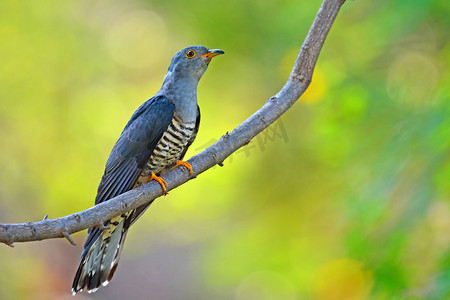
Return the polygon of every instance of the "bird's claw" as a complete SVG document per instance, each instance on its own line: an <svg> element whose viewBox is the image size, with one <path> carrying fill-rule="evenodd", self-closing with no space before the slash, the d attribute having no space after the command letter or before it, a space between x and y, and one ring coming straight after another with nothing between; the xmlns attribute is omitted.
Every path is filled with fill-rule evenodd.
<svg viewBox="0 0 450 300"><path fill-rule="evenodd" d="M165 195L167 194L167 191L166 186L168 186L167 182L162 178L158 176L155 175L154 172L152 172L150 177L147 182L154 180L158 182L161 186Z"/></svg>
<svg viewBox="0 0 450 300"><path fill-rule="evenodd" d="M187 168L189 172L189 174L193 174L192 166L187 162L179 160L178 159L175 163L175 165L169 170L171 170L178 166L183 166Z"/></svg>

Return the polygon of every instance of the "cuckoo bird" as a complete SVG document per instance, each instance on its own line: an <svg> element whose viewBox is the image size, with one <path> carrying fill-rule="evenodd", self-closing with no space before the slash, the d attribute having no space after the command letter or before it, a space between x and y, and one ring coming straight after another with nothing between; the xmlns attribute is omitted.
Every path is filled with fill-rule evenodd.
<svg viewBox="0 0 450 300"><path fill-rule="evenodd" d="M107 201L143 183L155 179L166 193L166 183L159 175L176 166L181 165L185 167L192 173L192 167L182 160L188 148L194 140L198 131L200 119L200 112L197 102L197 87L200 79L206 70L212 58L225 52L219 49L211 50L202 46L191 46L176 53L171 62L161 88L155 95L140 106L131 117L113 148L107 161L104 173L98 188L95 204ZM105 222L102 228L96 227L88 229L88 235L81 257L81 262L76 273L72 287L72 291L74 295L86 288L88 292L95 292L101 285L106 286L113 276L117 268L120 255L128 229L142 214L149 207L149 203Z"/></svg>

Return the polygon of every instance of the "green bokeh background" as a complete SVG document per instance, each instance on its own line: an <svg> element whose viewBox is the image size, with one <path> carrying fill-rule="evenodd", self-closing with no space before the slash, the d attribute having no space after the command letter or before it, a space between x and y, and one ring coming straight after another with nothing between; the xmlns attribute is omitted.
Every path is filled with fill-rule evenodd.
<svg viewBox="0 0 450 300"><path fill-rule="evenodd" d="M337 18L319 58L311 87L298 103L263 134L225 161L225 167L216 167L156 201L130 231L115 278L109 286L92 295L80 294L77 299L351 299L450 299L450 17L450 2L445 0L415 1L357 1L347 1ZM202 114L201 130L187 157L196 154L242 122L283 86L302 42L320 6L321 0L184 1L22 1L2 0L0 6L0 223L38 221L47 213L51 219L91 207L108 154L133 111L158 90L174 52L193 43L226 50L226 55L215 58L200 84L198 93ZM79 246L72 247L63 239L19 244L14 249L0 245L0 299L72 299L70 288L86 233L73 235Z"/></svg>

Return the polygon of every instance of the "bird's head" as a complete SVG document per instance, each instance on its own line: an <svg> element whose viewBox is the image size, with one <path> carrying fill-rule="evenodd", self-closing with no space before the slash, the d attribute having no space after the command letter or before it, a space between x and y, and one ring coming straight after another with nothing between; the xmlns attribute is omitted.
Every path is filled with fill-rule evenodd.
<svg viewBox="0 0 450 300"><path fill-rule="evenodd" d="M211 50L203 46L190 46L179 51L173 58L169 67L168 72L181 77L184 77L200 79L206 70L212 58L218 55L224 54L225 52L219 49L213 49Z"/></svg>

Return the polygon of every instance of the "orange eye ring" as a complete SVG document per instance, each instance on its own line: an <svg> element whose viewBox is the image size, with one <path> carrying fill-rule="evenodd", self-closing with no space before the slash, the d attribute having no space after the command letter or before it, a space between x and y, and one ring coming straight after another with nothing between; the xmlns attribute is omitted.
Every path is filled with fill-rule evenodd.
<svg viewBox="0 0 450 300"><path fill-rule="evenodd" d="M190 59L196 56L196 54L194 50L191 49L186 52L186 57Z"/></svg>

